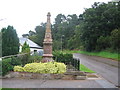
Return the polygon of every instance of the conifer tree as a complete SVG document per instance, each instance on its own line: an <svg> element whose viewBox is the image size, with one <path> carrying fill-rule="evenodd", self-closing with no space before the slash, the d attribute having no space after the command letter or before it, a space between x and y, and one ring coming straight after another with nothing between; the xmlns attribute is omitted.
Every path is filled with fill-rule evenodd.
<svg viewBox="0 0 120 90"><path fill-rule="evenodd" d="M22 47L22 52L25 53L30 53L30 49L29 45L25 42Z"/></svg>
<svg viewBox="0 0 120 90"><path fill-rule="evenodd" d="M2 28L1 33L2 31L2 56L5 56L18 54L19 50L19 39L17 35L16 31L13 26L9 26L6 28Z"/></svg>

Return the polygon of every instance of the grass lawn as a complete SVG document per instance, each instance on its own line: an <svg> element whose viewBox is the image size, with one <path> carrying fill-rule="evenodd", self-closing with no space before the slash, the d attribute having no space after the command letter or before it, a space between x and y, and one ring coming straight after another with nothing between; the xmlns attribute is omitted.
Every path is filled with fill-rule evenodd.
<svg viewBox="0 0 120 90"><path fill-rule="evenodd" d="M82 71L91 73L95 73L97 72L93 71L82 64L80 64L80 71Z"/></svg>
<svg viewBox="0 0 120 90"><path fill-rule="evenodd" d="M69 53L79 53L89 55L96 56L105 57L103 58L108 58L116 60L119 60L120 62L120 56L119 58L120 54L116 53L106 52L107 51L94 52L80 51L72 51L66 50L62 52Z"/></svg>

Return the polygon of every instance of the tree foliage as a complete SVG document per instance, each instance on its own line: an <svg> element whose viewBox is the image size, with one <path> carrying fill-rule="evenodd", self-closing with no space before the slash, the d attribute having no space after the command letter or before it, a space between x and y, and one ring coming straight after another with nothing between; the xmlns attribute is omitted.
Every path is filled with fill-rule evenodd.
<svg viewBox="0 0 120 90"><path fill-rule="evenodd" d="M30 39L36 43L41 46L43 46L43 43L45 31L46 27L46 23L41 23L41 25L40 26L36 26L35 28L35 32L31 31L29 31L29 39Z"/></svg>
<svg viewBox="0 0 120 90"><path fill-rule="evenodd" d="M119 33L120 25L119 21L120 19L120 2L113 2L105 3L95 2L92 6L91 8L85 9L84 13L78 16L75 14L70 15L66 16L63 14L59 14L56 16L54 24L52 26L53 45L53 47L54 50L60 50L62 45L63 49L81 49L81 48L87 51L99 51L103 50L110 49L113 51L114 51L118 50L120 45L118 45L119 39L119 35L116 33ZM34 35L29 37L32 40L38 44L42 46L43 41L44 37L45 29L45 24L41 24L41 26L36 26L35 33ZM64 36L64 37L61 36L65 35Z"/></svg>
<svg viewBox="0 0 120 90"><path fill-rule="evenodd" d="M93 51L99 49L101 50L104 49L108 48L112 46L109 42L110 42L111 33L114 29L118 29L120 26L119 22L120 18L118 17L118 13L120 16L120 12L118 10L118 6L119 8L118 4L120 3L112 3L112 2L107 4L103 3L93 3L95 4L91 7L93 8L86 9L84 13L83 14L83 19L84 17L83 24L83 28L82 32L81 39L83 43L83 45L87 51Z"/></svg>
<svg viewBox="0 0 120 90"><path fill-rule="evenodd" d="M30 53L30 49L29 44L28 44L25 42L22 47L22 52L25 53Z"/></svg>
<svg viewBox="0 0 120 90"><path fill-rule="evenodd" d="M2 32L0 32L0 57L2 57Z"/></svg>
<svg viewBox="0 0 120 90"><path fill-rule="evenodd" d="M75 33L75 29L76 25L80 24L79 23L78 18L76 14L70 15L69 14L66 18L66 16L62 14L58 14L55 19L55 23L53 25L53 29L52 27L53 32L52 30L54 42L58 42L57 41L61 44L58 44L64 48L62 49L74 49L70 46L72 45L74 48L73 44L71 42L71 44L70 45L70 42L73 40L70 38L74 37ZM58 47L57 43L53 43L55 47L57 45ZM55 49L59 49L61 48L52 47ZM65 35L64 36L64 37L61 36ZM62 43L61 41L62 38Z"/></svg>
<svg viewBox="0 0 120 90"><path fill-rule="evenodd" d="M3 28L1 29L2 35L2 56L14 55L18 53L19 51L19 41L16 31L13 26L8 26L7 28Z"/></svg>

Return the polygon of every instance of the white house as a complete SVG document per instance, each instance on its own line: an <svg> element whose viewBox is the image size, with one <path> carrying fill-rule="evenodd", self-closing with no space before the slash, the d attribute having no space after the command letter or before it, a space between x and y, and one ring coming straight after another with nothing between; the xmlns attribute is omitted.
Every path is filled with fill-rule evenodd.
<svg viewBox="0 0 120 90"><path fill-rule="evenodd" d="M30 51L34 53L35 52L36 52L40 55L42 56L43 54L43 48L32 41L26 37L22 37L20 38L19 39L20 47L19 52L23 51L22 50L22 47L25 42L28 44L29 44L30 50Z"/></svg>

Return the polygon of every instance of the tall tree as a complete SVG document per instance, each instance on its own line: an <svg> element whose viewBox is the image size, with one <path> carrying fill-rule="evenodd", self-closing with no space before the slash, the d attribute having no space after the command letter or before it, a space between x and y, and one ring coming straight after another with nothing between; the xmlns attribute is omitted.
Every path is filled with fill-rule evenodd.
<svg viewBox="0 0 120 90"><path fill-rule="evenodd" d="M30 30L29 32L29 36L32 36L36 34L35 32Z"/></svg>
<svg viewBox="0 0 120 90"><path fill-rule="evenodd" d="M59 41L60 43L61 39L62 39L61 45L58 46L62 47L60 46L62 45L64 49L69 49L70 48L70 44L69 44L71 40L69 39L72 38L74 36L75 32L74 33L76 25L80 24L79 23L79 22L78 18L76 14L70 15L67 16L67 17L63 14L58 14L55 19L55 24L53 26L53 37L55 38L53 38L55 42L55 43L52 44L57 44L53 46L56 46L58 44L56 42ZM64 37L61 36L65 35L64 36ZM57 48L58 50L58 47Z"/></svg>
<svg viewBox="0 0 120 90"><path fill-rule="evenodd" d="M105 40L103 39L102 38L110 39L108 38L106 38L107 37L111 35L112 30L116 29L120 27L120 24L118 23L120 19L120 17L118 17L120 13L118 10L118 5L117 1L116 3L112 3L112 2L107 4L103 3L93 3L95 4L91 7L93 8L86 9L84 13L83 14L83 19L84 17L83 24L83 29L80 30L82 30L81 33L82 31L81 39L83 43L83 45L87 51L93 51L97 49L98 48L97 44L98 46L97 40L100 41L97 39ZM103 45L103 49L105 49L105 47L104 47L106 43L100 45ZM109 40L106 40L107 41Z"/></svg>
<svg viewBox="0 0 120 90"><path fill-rule="evenodd" d="M0 32L0 57L2 57L2 32Z"/></svg>
<svg viewBox="0 0 120 90"><path fill-rule="evenodd" d="M2 28L1 33L2 31L2 56L13 55L18 53L19 51L19 41L16 31L13 26L9 26L6 28Z"/></svg>
<svg viewBox="0 0 120 90"><path fill-rule="evenodd" d="M29 32L29 39L30 39L36 43L41 46L43 46L43 43L45 31L46 27L46 23L41 23L41 25L40 26L36 26L35 31L36 32L30 31Z"/></svg>

